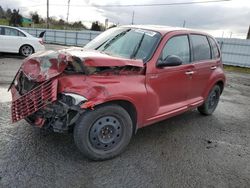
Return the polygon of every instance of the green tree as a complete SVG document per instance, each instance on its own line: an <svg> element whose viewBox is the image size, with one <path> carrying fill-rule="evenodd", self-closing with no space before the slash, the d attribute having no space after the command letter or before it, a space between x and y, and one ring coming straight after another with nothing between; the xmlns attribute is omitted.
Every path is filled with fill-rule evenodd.
<svg viewBox="0 0 250 188"><path fill-rule="evenodd" d="M92 22L91 30L97 31L101 31L101 27L98 21L94 22Z"/></svg>
<svg viewBox="0 0 250 188"><path fill-rule="evenodd" d="M7 19L11 19L12 13L11 9L8 8L5 15Z"/></svg>
<svg viewBox="0 0 250 188"><path fill-rule="evenodd" d="M5 12L1 6L0 7L0 18L5 18Z"/></svg>
<svg viewBox="0 0 250 188"><path fill-rule="evenodd" d="M37 12L33 12L35 13L31 12L30 14L33 22L36 24L39 24L40 22L40 17Z"/></svg>
<svg viewBox="0 0 250 188"><path fill-rule="evenodd" d="M19 10L14 9L12 13L10 18L9 25L17 27L15 26L22 26L22 15L19 14Z"/></svg>
<svg viewBox="0 0 250 188"><path fill-rule="evenodd" d="M65 21L62 19L61 18L58 22L59 25L65 25Z"/></svg>

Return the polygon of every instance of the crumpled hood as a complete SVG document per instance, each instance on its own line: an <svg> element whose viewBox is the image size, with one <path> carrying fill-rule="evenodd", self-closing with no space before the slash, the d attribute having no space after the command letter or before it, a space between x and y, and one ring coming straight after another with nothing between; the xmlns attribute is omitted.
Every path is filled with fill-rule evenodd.
<svg viewBox="0 0 250 188"><path fill-rule="evenodd" d="M108 55L94 50L92 51L88 51L81 48L75 48L77 47L68 49L56 51L48 51L40 52L36 53L25 59L20 69L21 69L26 76L30 79L39 82L45 81L57 76L63 72L67 66L69 62L72 62L74 57L76 57L80 59L84 66L95 67L121 67L125 66L144 67L142 60L127 59Z"/></svg>
<svg viewBox="0 0 250 188"><path fill-rule="evenodd" d="M115 57L95 50L84 50L83 48L79 48L75 47L77 48L71 48L64 50L59 51L61 52L65 52L70 54L70 55L78 57L84 60L84 65L88 66L99 67L104 67L106 66L110 67L115 66L127 66L144 67L143 62L142 60L128 59L123 58L119 57Z"/></svg>

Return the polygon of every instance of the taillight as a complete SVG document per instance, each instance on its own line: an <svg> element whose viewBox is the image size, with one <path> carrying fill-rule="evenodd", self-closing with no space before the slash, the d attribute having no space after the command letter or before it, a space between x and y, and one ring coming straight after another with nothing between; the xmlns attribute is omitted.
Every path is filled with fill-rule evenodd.
<svg viewBox="0 0 250 188"><path fill-rule="evenodd" d="M42 45L44 45L44 43L43 39L39 39L39 43Z"/></svg>

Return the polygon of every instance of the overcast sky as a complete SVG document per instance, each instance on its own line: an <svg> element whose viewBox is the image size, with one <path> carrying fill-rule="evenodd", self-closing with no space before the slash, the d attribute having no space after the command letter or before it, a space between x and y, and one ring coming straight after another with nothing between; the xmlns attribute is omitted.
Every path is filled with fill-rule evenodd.
<svg viewBox="0 0 250 188"><path fill-rule="evenodd" d="M229 2L185 5L171 6L138 7L97 7L94 5L127 4L147 4L166 3L187 2L196 1L194 0L128 0L124 1L120 0L70 0L70 10L69 21L89 21L89 22L97 20L103 23L106 18L108 18L110 22L117 23L121 25L127 24L131 24L133 11L135 12L134 19L134 24L151 24L177 26L181 27L185 19L186 23L186 27L204 30L212 34L217 37L221 37L224 32L224 37L229 37L232 32L232 37L236 37L245 38L250 24L250 0L233 0ZM47 0L0 0L0 5L4 8L19 8L21 13L25 16L28 16L31 11L36 11L45 18L46 14L46 4ZM68 0L50 0L50 16L66 19L67 15L67 6Z"/></svg>

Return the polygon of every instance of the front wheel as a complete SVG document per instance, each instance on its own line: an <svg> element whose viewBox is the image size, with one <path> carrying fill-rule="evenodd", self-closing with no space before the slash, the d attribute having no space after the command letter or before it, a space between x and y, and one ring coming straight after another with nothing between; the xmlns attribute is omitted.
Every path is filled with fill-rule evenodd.
<svg viewBox="0 0 250 188"><path fill-rule="evenodd" d="M74 131L74 137L75 143L78 148L83 154L83 155L92 160L104 160L112 158L120 154L126 147L131 139L133 127L131 118L125 109L117 105L106 105L97 107L92 111L88 111L81 116L77 122Z"/></svg>
<svg viewBox="0 0 250 188"><path fill-rule="evenodd" d="M216 108L218 104L221 92L221 90L219 86L217 85L215 85L210 92L205 102L199 107L198 106L198 110L201 114L206 115L211 115L214 111Z"/></svg>

